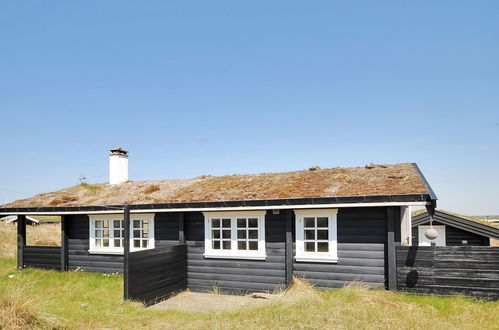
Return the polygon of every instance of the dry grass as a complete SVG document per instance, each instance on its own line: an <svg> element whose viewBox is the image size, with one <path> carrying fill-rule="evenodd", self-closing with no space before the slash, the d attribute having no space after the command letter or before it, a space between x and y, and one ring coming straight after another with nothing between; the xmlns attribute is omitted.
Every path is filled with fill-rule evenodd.
<svg viewBox="0 0 499 330"><path fill-rule="evenodd" d="M395 194L412 194L427 193L425 186L413 165L408 163L392 165L370 165L366 167L321 169L317 168L291 172L236 175L222 176L217 177L204 175L193 179L177 180L128 182L118 185L101 184L97 185L80 185L50 193L41 194L31 198L4 205L2 207L80 206L87 205L100 205L210 201L250 200L263 199L372 195Z"/></svg>
<svg viewBox="0 0 499 330"><path fill-rule="evenodd" d="M27 245L56 246L60 245L61 240L60 231L60 224L43 224L35 226L26 226L27 234ZM13 258L16 256L17 236L17 224L13 223L7 224L0 221L0 257L9 258Z"/></svg>

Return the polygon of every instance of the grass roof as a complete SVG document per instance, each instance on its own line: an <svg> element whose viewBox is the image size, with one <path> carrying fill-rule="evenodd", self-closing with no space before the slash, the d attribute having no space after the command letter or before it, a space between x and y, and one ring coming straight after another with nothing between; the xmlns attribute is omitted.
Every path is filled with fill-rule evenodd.
<svg viewBox="0 0 499 330"><path fill-rule="evenodd" d="M191 179L151 181L130 181L119 185L99 184L94 185L84 184L53 192L40 194L30 198L3 205L2 207L80 206L97 205L163 203L178 202L219 201L291 198L354 196L405 194L427 194L428 192L416 168L409 163L390 165L375 165L371 164L363 167L321 169L317 167L293 172L253 174L218 176L202 176Z"/></svg>

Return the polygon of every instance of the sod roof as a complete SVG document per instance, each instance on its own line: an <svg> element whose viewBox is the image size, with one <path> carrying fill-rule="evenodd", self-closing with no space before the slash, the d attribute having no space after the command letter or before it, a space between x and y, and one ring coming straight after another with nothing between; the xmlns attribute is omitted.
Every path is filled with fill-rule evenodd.
<svg viewBox="0 0 499 330"><path fill-rule="evenodd" d="M367 165L363 167L321 169L317 167L292 172L233 175L221 176L201 176L191 179L151 181L131 181L117 185L101 184L83 184L53 192L41 194L0 206L0 208L16 207L79 206L92 206L126 204L139 204L185 202L251 200L317 197L331 197L410 194L428 194L427 188L416 167L409 163L389 165Z"/></svg>

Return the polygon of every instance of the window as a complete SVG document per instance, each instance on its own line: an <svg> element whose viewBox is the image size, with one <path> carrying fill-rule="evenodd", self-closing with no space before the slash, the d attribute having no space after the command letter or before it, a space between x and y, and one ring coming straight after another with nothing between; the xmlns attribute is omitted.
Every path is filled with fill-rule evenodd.
<svg viewBox="0 0 499 330"><path fill-rule="evenodd" d="M249 211L247 212L205 212L205 257L210 258L260 259L265 259L265 225L264 220L266 211Z"/></svg>
<svg viewBox="0 0 499 330"><path fill-rule="evenodd" d="M323 209L319 210L295 210L296 220L296 261L323 262L337 262L337 221L336 217L337 213L337 209Z"/></svg>
<svg viewBox="0 0 499 330"><path fill-rule="evenodd" d="M124 250L124 239L123 214L106 214L104 215L90 215L90 222L89 226L90 234L90 253L99 253L122 254ZM130 214L130 250L134 251L142 249L154 248L154 214Z"/></svg>

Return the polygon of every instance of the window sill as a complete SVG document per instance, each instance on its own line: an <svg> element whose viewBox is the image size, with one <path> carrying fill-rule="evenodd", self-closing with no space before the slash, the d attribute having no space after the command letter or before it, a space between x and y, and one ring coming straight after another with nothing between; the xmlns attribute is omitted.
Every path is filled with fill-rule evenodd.
<svg viewBox="0 0 499 330"><path fill-rule="evenodd" d="M334 258L308 257L295 257L295 261L298 262L306 262L325 263L336 263L338 262L338 258Z"/></svg>
<svg viewBox="0 0 499 330"><path fill-rule="evenodd" d="M88 253L91 254L97 254L114 255L122 255L125 253L122 251L111 251L93 250L88 250Z"/></svg>
<svg viewBox="0 0 499 330"><path fill-rule="evenodd" d="M204 254L205 259L206 258L213 259L233 259L252 260L264 260L266 259L266 255L230 255L210 254Z"/></svg>

